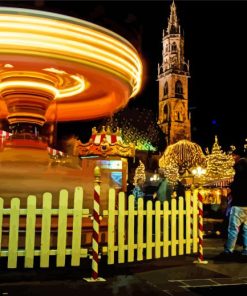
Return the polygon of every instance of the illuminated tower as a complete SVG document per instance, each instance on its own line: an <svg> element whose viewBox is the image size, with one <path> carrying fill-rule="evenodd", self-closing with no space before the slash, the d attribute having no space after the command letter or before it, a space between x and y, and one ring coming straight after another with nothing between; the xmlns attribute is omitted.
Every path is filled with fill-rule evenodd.
<svg viewBox="0 0 247 296"><path fill-rule="evenodd" d="M168 20L168 26L166 32L163 31L163 37L162 42L163 46L162 57L163 57L162 64L158 66L159 96L159 118L158 123L162 130L166 136L166 140L168 145L175 143L182 139L190 140L191 136L190 121L188 109L188 88L189 68L189 64L185 62L184 55L184 38L178 21L175 4L173 0L170 9L170 16Z"/></svg>

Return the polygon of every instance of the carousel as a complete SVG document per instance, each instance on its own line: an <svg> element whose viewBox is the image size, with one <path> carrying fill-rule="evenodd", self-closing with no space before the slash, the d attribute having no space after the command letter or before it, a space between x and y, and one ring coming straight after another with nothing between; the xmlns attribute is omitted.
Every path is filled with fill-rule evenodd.
<svg viewBox="0 0 247 296"><path fill-rule="evenodd" d="M0 187L1 195L8 204L8 198L15 196L23 197L22 202L28 194L34 194L38 196L45 191L56 192L62 188L72 190L76 186L82 185L82 177L80 164L72 161L70 166L51 166L48 148L54 146L54 130L57 122L98 119L112 114L125 106L140 90L142 77L142 64L136 50L129 42L118 35L100 26L73 17L42 11L16 8L0 7L0 129L4 129L9 135L1 142L0 161L1 183Z"/></svg>

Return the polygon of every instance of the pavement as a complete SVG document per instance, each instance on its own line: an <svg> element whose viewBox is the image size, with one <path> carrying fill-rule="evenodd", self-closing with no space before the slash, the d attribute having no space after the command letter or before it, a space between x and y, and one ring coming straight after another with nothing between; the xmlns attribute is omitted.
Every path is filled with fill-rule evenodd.
<svg viewBox="0 0 247 296"><path fill-rule="evenodd" d="M247 293L247 260L239 255L231 258L217 258L218 254L223 251L224 240L220 238L204 238L204 261L200 264L194 255L187 255L122 264L107 265L104 257L100 260L99 269L99 277L106 281L88 282L84 279L91 276L91 261L84 258L80 267L54 268L42 269L38 267L38 261L35 268L29 270L22 268L12 270L6 269L6 259L1 257L0 264L0 295L16 295L20 296L25 295L43 295L48 296L56 294L60 296L67 295L71 296L84 295L92 295L109 296L113 295L122 296L143 295L162 296L213 295L217 295L221 292L234 290L234 292L239 291ZM241 251L241 246L237 246L237 251ZM23 266L23 262L18 262L19 266ZM50 264L55 267L55 261Z"/></svg>

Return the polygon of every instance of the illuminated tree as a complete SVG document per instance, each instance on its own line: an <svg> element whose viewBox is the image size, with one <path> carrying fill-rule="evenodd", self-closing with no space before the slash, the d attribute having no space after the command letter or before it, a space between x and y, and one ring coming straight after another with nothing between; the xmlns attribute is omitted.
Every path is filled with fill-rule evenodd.
<svg viewBox="0 0 247 296"><path fill-rule="evenodd" d="M160 158L159 163L160 168L164 171L164 173L170 181L175 182L176 180L187 172L191 173L191 170L198 166L206 167L206 158L203 153L201 147L197 144L187 140L181 140L176 143L168 146L165 151L162 157Z"/></svg>
<svg viewBox="0 0 247 296"><path fill-rule="evenodd" d="M170 161L167 161L167 162L164 167L163 167L159 170L162 171L165 177L167 177L170 182L175 184L176 182L179 178L179 172L178 167L175 162L173 162L170 158Z"/></svg>
<svg viewBox="0 0 247 296"><path fill-rule="evenodd" d="M140 159L139 161L140 165L137 167L135 171L134 182L133 184L135 185L137 184L137 180L139 179L143 179L144 183L146 179L145 171L145 167L142 161Z"/></svg>
<svg viewBox="0 0 247 296"><path fill-rule="evenodd" d="M231 155L227 155L226 153L221 150L221 146L219 145L217 136L215 136L215 142L213 145L211 153L208 152L208 155L206 156L207 160L207 170L205 175L204 176L205 182L208 182L233 177L234 173L233 164L234 166L234 161Z"/></svg>

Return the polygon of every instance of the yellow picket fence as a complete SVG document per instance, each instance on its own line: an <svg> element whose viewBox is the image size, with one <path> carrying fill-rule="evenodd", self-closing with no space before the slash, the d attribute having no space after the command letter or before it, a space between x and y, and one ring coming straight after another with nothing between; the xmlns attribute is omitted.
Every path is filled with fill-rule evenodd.
<svg viewBox="0 0 247 296"><path fill-rule="evenodd" d="M134 205L134 196L127 197L122 191L117 196L114 189L109 189L108 209L102 212L103 217L107 219L107 243L99 242L100 253L108 256L108 264L129 262L194 253L198 253L198 212L197 191L193 192L192 196L189 190L184 198L172 199L170 204L166 202L162 203L149 201L144 205L143 199L139 199L137 210ZM66 255L71 255L71 266L79 266L82 258L87 258L92 247L82 243L82 236L85 232L82 222L83 218L88 218L92 216L87 209L83 209L83 191L82 187L76 187L74 195L74 208L68 208L68 190L60 190L59 209L52 209L52 194L47 192L43 194L43 208L36 208L36 196L28 196L26 209L20 208L20 201L17 197L12 199L10 208L4 208L4 202L0 197L0 257L7 257L7 268L17 268L17 257L24 257L24 267L33 269L35 256L40 258L40 267L49 267L51 256L56 256L56 266L61 267L65 266ZM55 239L56 243L52 242L52 231L56 231Z"/></svg>
<svg viewBox="0 0 247 296"><path fill-rule="evenodd" d="M187 191L185 198L181 197L177 200L172 198L170 205L166 200L164 203L148 201L144 209L144 203L142 198L138 199L138 205L136 210L134 207L134 196L130 195L127 201L124 193L120 192L117 201L114 189L110 189L109 195L108 210L103 212L103 216L108 216L108 243L107 247L103 247L103 253L106 253L108 257L108 264L113 264L117 253L117 263L139 261L149 259L189 254L198 252L198 215L197 190L194 191L192 196L190 191ZM117 203L117 210L115 206Z"/></svg>
<svg viewBox="0 0 247 296"><path fill-rule="evenodd" d="M17 258L24 255L24 264L26 268L33 268L34 264L34 256L40 256L40 267L49 267L49 260L51 255L56 255L56 266L61 267L65 266L65 259L66 255L71 255L71 266L80 266L80 258L86 258L89 251L81 246L82 226L82 217L89 217L89 210L83 208L83 188L77 187L74 194L74 209L68 209L68 190L61 190L59 198L59 209L52 209L52 197L51 193L43 193L43 205L42 209L36 209L36 196L28 196L26 209L20 209L20 201L17 197L12 199L10 208L4 208L4 203L2 198L0 198L0 257L7 257L7 264L8 268L17 268ZM51 234L54 219L56 222L56 248L51 247ZM69 248L67 240L68 229L67 229L69 218L72 218L72 236ZM3 236L7 242L7 247L3 247L4 243L2 242ZM20 246L24 236L24 246Z"/></svg>

